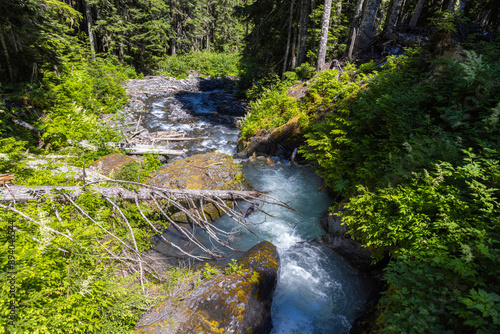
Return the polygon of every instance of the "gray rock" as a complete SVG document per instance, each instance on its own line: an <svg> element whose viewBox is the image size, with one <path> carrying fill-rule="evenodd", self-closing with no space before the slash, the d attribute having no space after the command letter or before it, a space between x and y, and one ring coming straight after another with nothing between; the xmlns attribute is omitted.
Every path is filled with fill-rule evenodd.
<svg viewBox="0 0 500 334"><path fill-rule="evenodd" d="M342 219L338 216L334 214L329 212L325 212L320 218L320 223L323 228L327 233L331 233L337 235L346 235L348 231L348 229L346 225L342 224Z"/></svg>
<svg viewBox="0 0 500 334"><path fill-rule="evenodd" d="M370 251L366 248L362 246L360 242L353 240L346 236L330 234L327 234L316 241L320 243L336 252L338 254L342 256L349 262L358 270L366 272L372 269L371 263L372 259Z"/></svg>

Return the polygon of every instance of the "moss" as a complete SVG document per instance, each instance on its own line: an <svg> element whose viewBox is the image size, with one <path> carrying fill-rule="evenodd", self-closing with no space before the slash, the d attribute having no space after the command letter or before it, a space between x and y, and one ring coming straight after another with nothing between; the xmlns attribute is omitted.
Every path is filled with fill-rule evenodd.
<svg viewBox="0 0 500 334"><path fill-rule="evenodd" d="M231 156L220 153L206 153L179 160L168 165L168 166L153 174L147 183L154 186L178 189L200 189L223 190L237 190L245 186L236 180L239 171Z"/></svg>
<svg viewBox="0 0 500 334"><path fill-rule="evenodd" d="M246 253L246 266L242 272L229 275L218 274L203 282L190 294L182 301L170 299L162 303L147 315L151 319L166 319L149 325L147 320L140 320L147 325L140 329L140 333L227 333L253 333L255 328L269 328L270 320L270 311L272 291L276 283L279 259L271 259L272 255L278 256L275 247L268 242L261 242ZM169 327L173 318L179 320L174 324L175 328ZM266 253L259 256L260 251ZM264 263L258 264L261 259Z"/></svg>
<svg viewBox="0 0 500 334"><path fill-rule="evenodd" d="M111 154L101 158L89 165L96 169L99 173L109 177L112 177L118 173L124 168L125 168L132 163L139 164L143 160L120 154Z"/></svg>
<svg viewBox="0 0 500 334"><path fill-rule="evenodd" d="M262 242L251 248L252 252L248 252L243 255L237 263L241 265L245 268L253 269L258 271L258 268L266 267L271 268L277 271L279 266L279 259L275 246L268 242Z"/></svg>

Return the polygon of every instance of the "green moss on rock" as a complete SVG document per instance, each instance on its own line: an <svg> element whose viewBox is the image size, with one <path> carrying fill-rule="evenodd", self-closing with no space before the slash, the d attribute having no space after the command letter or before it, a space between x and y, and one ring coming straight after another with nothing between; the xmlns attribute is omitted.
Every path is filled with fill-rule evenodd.
<svg viewBox="0 0 500 334"><path fill-rule="evenodd" d="M222 190L236 190L243 189L244 185L237 180L237 175L240 174L231 156L221 153L208 153L193 156L173 162L152 175L147 183L154 186L177 189L199 189Z"/></svg>
<svg viewBox="0 0 500 334"><path fill-rule="evenodd" d="M140 159L120 154L110 154L99 159L92 163L89 167L93 168L99 173L109 177L113 177L117 174L124 168L131 163L139 164L143 161Z"/></svg>
<svg viewBox="0 0 500 334"><path fill-rule="evenodd" d="M277 281L279 258L276 247L268 242L261 242L243 255L242 272L229 275L218 274L196 287L183 301L167 299L142 318L137 324L136 333L213 333L258 334L269 333L272 327L270 312L273 292Z"/></svg>

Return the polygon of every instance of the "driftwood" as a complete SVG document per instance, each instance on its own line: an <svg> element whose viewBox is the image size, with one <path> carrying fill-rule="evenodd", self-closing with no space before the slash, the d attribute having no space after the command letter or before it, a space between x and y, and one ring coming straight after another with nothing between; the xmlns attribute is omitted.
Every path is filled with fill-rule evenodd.
<svg viewBox="0 0 500 334"><path fill-rule="evenodd" d="M196 199L208 197L211 198L217 198L223 200L249 199L258 197L263 194L255 191L211 190L174 189L146 188L141 188L136 191L128 190L122 187L116 186L114 187L93 187L92 190L99 193L104 197L113 197L133 201L137 198L139 201L152 200L154 196L160 193L167 194L174 197L190 197ZM9 191L6 189L0 190L0 202L4 203L13 201L24 202L39 200L44 196L57 195L63 192L71 198L75 199L83 193L85 187L73 186L43 186L35 187L11 186Z"/></svg>
<svg viewBox="0 0 500 334"><path fill-rule="evenodd" d="M22 120L16 118L12 118L12 121L16 124L25 128L35 133L40 133L41 131L41 130Z"/></svg>
<svg viewBox="0 0 500 334"><path fill-rule="evenodd" d="M143 145L128 143L120 143L108 142L104 143L107 147L111 147L120 148L125 150L127 154L140 154L155 153L161 155L175 155L180 156L186 152L183 150L172 150L165 147L152 145ZM80 141L78 144L80 147L92 150L98 150L98 147L89 143L88 141ZM73 143L69 139L68 142Z"/></svg>

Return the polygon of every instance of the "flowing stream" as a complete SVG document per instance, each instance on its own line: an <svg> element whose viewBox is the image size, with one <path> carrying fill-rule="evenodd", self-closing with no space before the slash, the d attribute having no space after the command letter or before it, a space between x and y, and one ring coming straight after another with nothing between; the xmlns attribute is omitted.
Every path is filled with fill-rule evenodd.
<svg viewBox="0 0 500 334"><path fill-rule="evenodd" d="M347 333L354 319L360 315L364 308L369 283L339 255L312 240L325 234L319 223L319 216L328 209L331 199L325 191L317 191L322 186L322 182L309 168L292 166L275 158L276 164L252 163L243 163L243 170L247 179L257 190L264 191L293 207L296 211L291 211L278 206L266 204L261 208L273 217L256 210L249 218L256 236L239 227L230 218L224 217L216 221L217 226L228 231L238 229L241 234L233 246L244 251L262 240L268 240L277 246L281 261L279 279L274 295L272 309L273 333L289 334L294 333L306 334L311 333ZM233 125L218 121L210 115L215 113L213 105L210 101L210 92L168 97L149 101L149 112L141 125L153 131L164 130L185 131L189 137L196 136L204 139L186 144L178 144L189 150L188 155L214 151L230 154L236 153L235 144L240 133ZM242 209L246 210L250 204L242 204ZM185 112L190 117L178 117ZM209 239L205 237L205 242L210 243ZM239 255L233 254L234 259Z"/></svg>

